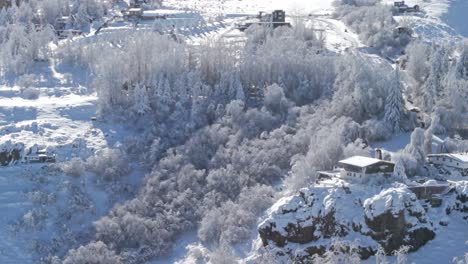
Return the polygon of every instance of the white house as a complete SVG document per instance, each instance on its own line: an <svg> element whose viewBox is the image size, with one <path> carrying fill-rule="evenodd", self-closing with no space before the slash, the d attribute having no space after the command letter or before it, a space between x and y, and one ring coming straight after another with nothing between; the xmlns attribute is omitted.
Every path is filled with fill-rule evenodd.
<svg viewBox="0 0 468 264"><path fill-rule="evenodd" d="M333 171L327 172L324 171L318 172L320 176L328 177L333 176L344 178L367 179L367 178L381 175L382 176L388 177L392 175L394 170L395 164L391 162L379 159L361 156L354 156L349 158L342 160L338 162L338 166Z"/></svg>
<svg viewBox="0 0 468 264"><path fill-rule="evenodd" d="M427 155L427 161L431 164L455 168L463 170L468 170L468 155L464 154L446 153L442 153L440 154L433 154Z"/></svg>

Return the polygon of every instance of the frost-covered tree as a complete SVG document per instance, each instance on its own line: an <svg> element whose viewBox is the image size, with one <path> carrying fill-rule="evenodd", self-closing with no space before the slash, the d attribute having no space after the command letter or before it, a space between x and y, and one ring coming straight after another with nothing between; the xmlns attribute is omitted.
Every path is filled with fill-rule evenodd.
<svg viewBox="0 0 468 264"><path fill-rule="evenodd" d="M69 251L67 255L63 261L63 264L117 264L122 263L119 257L102 242L98 240L97 242L93 242L85 246L82 246L77 249L73 249Z"/></svg>
<svg viewBox="0 0 468 264"><path fill-rule="evenodd" d="M388 123L389 127L393 132L397 133L401 131L401 123L405 110L404 101L402 93L402 84L400 80L400 74L398 68L392 77L388 86L388 91L386 100L385 105L385 111L384 120Z"/></svg>
<svg viewBox="0 0 468 264"><path fill-rule="evenodd" d="M149 104L149 100L146 86L144 85L137 84L134 89L133 93L134 93L135 100L134 105L134 111L138 114L144 114L149 111L151 110L151 108Z"/></svg>
<svg viewBox="0 0 468 264"><path fill-rule="evenodd" d="M104 149L87 159L86 164L86 168L91 171L97 174L101 177L106 181L112 181L117 179L129 172L128 162L124 154L121 150L117 149Z"/></svg>
<svg viewBox="0 0 468 264"><path fill-rule="evenodd" d="M407 254L411 247L409 246L403 246L399 249L394 251L393 254L395 257L396 255L396 264L406 264L407 262Z"/></svg>
<svg viewBox="0 0 468 264"><path fill-rule="evenodd" d="M379 264L389 264L388 260L387 259L385 251L382 246L379 245L379 246L376 253L375 254L375 258L376 262L374 263Z"/></svg>
<svg viewBox="0 0 468 264"><path fill-rule="evenodd" d="M429 61L428 54L430 54L430 48L427 44L420 42L413 42L407 47L406 52L408 55L408 59L406 69L415 80L421 85L426 79L429 72L429 65L430 67ZM416 96L420 96L418 93Z"/></svg>

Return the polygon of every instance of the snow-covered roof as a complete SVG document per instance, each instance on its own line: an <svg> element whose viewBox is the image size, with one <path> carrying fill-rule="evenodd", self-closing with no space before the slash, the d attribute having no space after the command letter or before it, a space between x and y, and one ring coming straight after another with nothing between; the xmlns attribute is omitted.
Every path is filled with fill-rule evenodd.
<svg viewBox="0 0 468 264"><path fill-rule="evenodd" d="M363 168L371 165L376 164L381 162L390 163L390 162L368 157L360 156L355 156L339 161L340 164L343 164L350 165Z"/></svg>
<svg viewBox="0 0 468 264"><path fill-rule="evenodd" d="M468 155L464 154L456 153L442 153L440 154L429 154L428 157L446 157L454 159L460 161L458 162L468 163Z"/></svg>

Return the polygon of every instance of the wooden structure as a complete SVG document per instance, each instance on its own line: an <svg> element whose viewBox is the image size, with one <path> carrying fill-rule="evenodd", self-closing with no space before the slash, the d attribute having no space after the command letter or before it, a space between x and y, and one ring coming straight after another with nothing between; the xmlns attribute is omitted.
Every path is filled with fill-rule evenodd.
<svg viewBox="0 0 468 264"><path fill-rule="evenodd" d="M358 179L363 180L378 176L389 177L393 175L395 164L391 162L379 159L372 158L360 156L354 156L340 161L333 171L319 171L317 175L321 178L328 178L332 177L347 178Z"/></svg>
<svg viewBox="0 0 468 264"><path fill-rule="evenodd" d="M450 191L450 187L448 183L446 182L437 182L433 180L432 180L425 183L409 186L407 187L414 193L415 193L418 199L427 199L431 200L434 197L442 198L440 197L446 194ZM437 204L438 203L435 198L433 203Z"/></svg>
<svg viewBox="0 0 468 264"><path fill-rule="evenodd" d="M420 11L420 7L419 5L415 5L412 7L408 6L405 2L406 1L396 1L394 2L394 6L398 11L399 13L414 12L418 12Z"/></svg>
<svg viewBox="0 0 468 264"><path fill-rule="evenodd" d="M243 23L236 25L236 28L241 31L244 31L253 25L259 25L274 28L285 26L291 27L291 24L288 22L286 22L286 12L283 10L276 10L271 13L259 12L259 13L254 21L251 21Z"/></svg>
<svg viewBox="0 0 468 264"><path fill-rule="evenodd" d="M139 7L135 7L127 10L127 12L123 15L128 19L140 19L143 14L143 8Z"/></svg>

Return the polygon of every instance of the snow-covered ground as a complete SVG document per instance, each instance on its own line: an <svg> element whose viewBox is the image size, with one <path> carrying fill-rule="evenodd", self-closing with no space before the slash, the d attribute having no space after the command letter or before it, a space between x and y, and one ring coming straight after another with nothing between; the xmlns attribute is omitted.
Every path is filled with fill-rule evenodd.
<svg viewBox="0 0 468 264"><path fill-rule="evenodd" d="M0 168L0 238L0 263L34 263L37 257L31 252L47 250L38 247L41 243L51 248L65 243L60 240L62 235L70 232L67 243L72 243L86 237L92 222L106 214L118 198L97 183L90 174L78 179L64 175L47 164L18 164ZM38 93L37 99L27 99L19 87L4 85L0 86L0 144L7 142L22 143L27 148L35 145L54 149L58 161L64 161L76 157L84 158L104 148L112 147L130 133L120 124L95 119L97 108L97 98L95 93L68 80L65 73L56 72L55 68L49 79L43 75L36 75L31 85ZM136 169L128 179L137 179L141 177L141 172ZM67 215L71 209L77 214L70 219ZM79 234L83 237L76 237L71 233Z"/></svg>

